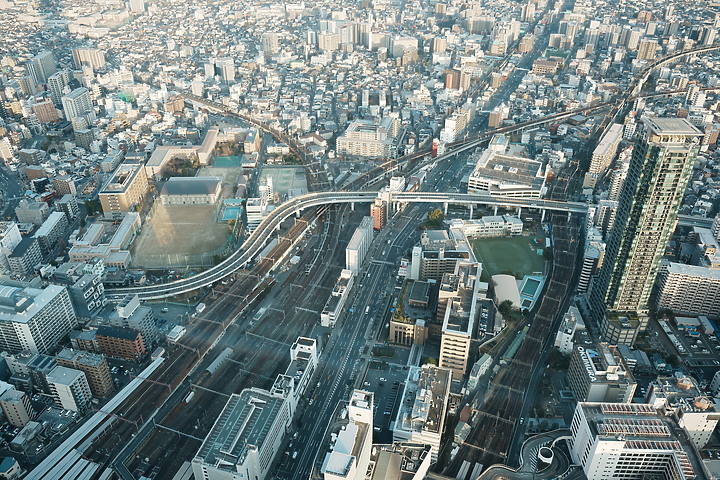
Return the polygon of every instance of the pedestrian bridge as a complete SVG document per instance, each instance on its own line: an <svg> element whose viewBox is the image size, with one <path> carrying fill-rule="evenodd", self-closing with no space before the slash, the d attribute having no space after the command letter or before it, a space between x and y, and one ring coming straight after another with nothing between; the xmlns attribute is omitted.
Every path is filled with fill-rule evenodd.
<svg viewBox="0 0 720 480"><path fill-rule="evenodd" d="M207 270L190 277L158 285L117 288L107 288L106 293L109 298L116 299L129 294L136 294L143 300L155 300L170 297L209 286L230 276L253 260L262 250L283 221L294 215L299 215L301 211L313 207L334 204L372 203L380 195L376 192L314 192L295 197L277 206L260 224L245 241L242 246L221 263ZM439 203L445 206L455 204L511 207L520 210L524 208L535 209L542 212L551 211L574 213L585 215L588 211L585 204L574 202L562 202L532 198L517 198L489 195L433 192L401 192L388 194L387 200L394 203Z"/></svg>

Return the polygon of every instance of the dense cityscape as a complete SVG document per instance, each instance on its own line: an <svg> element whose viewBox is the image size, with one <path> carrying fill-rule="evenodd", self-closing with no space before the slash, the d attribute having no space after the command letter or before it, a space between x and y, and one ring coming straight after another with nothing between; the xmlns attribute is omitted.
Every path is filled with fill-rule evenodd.
<svg viewBox="0 0 720 480"><path fill-rule="evenodd" d="M124 0L0 0L0 367L0 479L245 480L551 480L699 480L720 478L720 110L720 2L566 0L287 2Z"/></svg>

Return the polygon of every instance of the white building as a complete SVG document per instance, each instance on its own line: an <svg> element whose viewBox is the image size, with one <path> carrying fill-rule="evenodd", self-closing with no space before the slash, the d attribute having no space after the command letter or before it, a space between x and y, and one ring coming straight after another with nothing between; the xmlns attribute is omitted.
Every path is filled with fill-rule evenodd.
<svg viewBox="0 0 720 480"><path fill-rule="evenodd" d="M343 269L332 291L330 296L321 313L321 325L325 327L333 327L344 307L346 299L353 284L354 278L352 271Z"/></svg>
<svg viewBox="0 0 720 480"><path fill-rule="evenodd" d="M352 271L356 276L359 271L373 238L373 219L369 216L365 216L362 220L359 226L354 233L346 248L346 269Z"/></svg>
<svg viewBox="0 0 720 480"><path fill-rule="evenodd" d="M473 238L521 235L523 230L523 223L521 219L515 216L506 215L500 216L485 216L479 219L470 220L456 219L451 220L450 225L451 231L455 229L461 232L468 238Z"/></svg>
<svg viewBox="0 0 720 480"><path fill-rule="evenodd" d="M348 127L343 135L337 138L337 153L342 154L374 158L385 157L390 156L395 138L399 132L399 121L395 118L389 117L385 117L378 123L366 120L355 120Z"/></svg>
<svg viewBox="0 0 720 480"><path fill-rule="evenodd" d="M658 308L667 308L681 314L700 315L714 315L720 312L720 269L716 269L699 266L676 263L663 260L661 263L657 281L659 286L657 301Z"/></svg>
<svg viewBox="0 0 720 480"><path fill-rule="evenodd" d="M10 267L7 258L19 244L22 239L17 223L4 221L0 223L0 268L6 273L10 271Z"/></svg>
<svg viewBox="0 0 720 480"><path fill-rule="evenodd" d="M252 233L260 224L271 209L265 198L248 198L246 202L246 207L247 229L248 233Z"/></svg>
<svg viewBox="0 0 720 480"><path fill-rule="evenodd" d="M431 448L433 463L437 458L446 415L452 375L451 370L431 365L424 365L420 367L411 367L400 400L400 406L393 430L393 440L398 441L428 444Z"/></svg>
<svg viewBox="0 0 720 480"><path fill-rule="evenodd" d="M373 424L373 393L355 389L347 407L348 423L342 427L338 433L330 452L326 453L321 469L324 480L352 480L360 478L364 478L369 466L372 446Z"/></svg>
<svg viewBox="0 0 720 480"><path fill-rule="evenodd" d="M446 294L442 305L444 312L441 334L441 343L439 359L439 366L452 370L452 375L455 380L462 380L467 370L467 363L472 343L475 320L477 316L477 307L479 298L480 286L479 278L482 272L482 266L478 263L462 261L457 264L454 274L444 274L440 288L442 292Z"/></svg>
<svg viewBox="0 0 720 480"><path fill-rule="evenodd" d="M217 202L221 195L222 189L222 179L219 177L171 177L163 186L160 192L160 200L163 205L213 205Z"/></svg>
<svg viewBox="0 0 720 480"><path fill-rule="evenodd" d="M565 314L556 335L554 346L558 348L563 355L570 355L572 352L574 343L573 342L576 330L584 330L585 326L581 315L577 307L571 306Z"/></svg>
<svg viewBox="0 0 720 480"><path fill-rule="evenodd" d="M25 350L35 353L46 353L54 349L58 342L70 332L77 324L77 319L67 289L63 286L49 285L43 289L16 286L7 284L0 284L0 349L10 352L17 352Z"/></svg>
<svg viewBox="0 0 720 480"><path fill-rule="evenodd" d="M55 366L47 376L47 381L50 387L51 392L57 406L66 410L77 411L83 410L92 400L92 394L85 373L81 371L61 366Z"/></svg>
<svg viewBox="0 0 720 480"><path fill-rule="evenodd" d="M487 149L477 157L470 157L476 160L476 164L468 180L468 193L503 195L512 197L539 198L545 193L545 169L541 161L516 156L504 153L508 150L508 143L501 138L492 140Z"/></svg>
<svg viewBox="0 0 720 480"><path fill-rule="evenodd" d="M626 404L581 402L577 404L571 426L572 436L570 447L573 462L581 466L588 480L597 480L625 478L643 478L651 476L655 478L682 480L696 478L689 456L694 454L692 447L687 441L676 435L677 427L671 419L658 412L653 406L645 404Z"/></svg>

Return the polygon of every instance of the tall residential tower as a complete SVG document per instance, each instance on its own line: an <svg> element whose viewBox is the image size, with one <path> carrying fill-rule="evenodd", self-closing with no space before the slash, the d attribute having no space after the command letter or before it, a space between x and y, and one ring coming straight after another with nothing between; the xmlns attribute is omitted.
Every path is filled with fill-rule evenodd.
<svg viewBox="0 0 720 480"><path fill-rule="evenodd" d="M603 340L614 344L632 344L636 336L646 325L650 294L666 247L676 225L678 211L699 149L702 133L686 120L678 118L644 118L644 131L636 143L625 182L620 197L614 225L607 243L605 260L592 293L594 317L599 322Z"/></svg>

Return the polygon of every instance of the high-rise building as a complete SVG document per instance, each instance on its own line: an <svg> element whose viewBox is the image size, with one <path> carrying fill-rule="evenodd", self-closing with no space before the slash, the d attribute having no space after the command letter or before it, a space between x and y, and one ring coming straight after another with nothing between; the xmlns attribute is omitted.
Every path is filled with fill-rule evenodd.
<svg viewBox="0 0 720 480"><path fill-rule="evenodd" d="M323 475L323 480L349 480L363 477L370 466L370 461L372 445L373 423L373 412L374 396L372 392L354 390L347 408L348 423L345 428L341 428L337 435L337 439L331 451L325 454L324 460L320 471Z"/></svg>
<svg viewBox="0 0 720 480"><path fill-rule="evenodd" d="M48 79L48 88L50 92L51 98L55 106L60 107L62 106L62 97L70 92L68 85L70 81L70 71L63 69L50 76Z"/></svg>
<svg viewBox="0 0 720 480"><path fill-rule="evenodd" d="M10 268L8 261L8 256L10 256L22 239L17 223L13 222L0 222L0 271L9 272Z"/></svg>
<svg viewBox="0 0 720 480"><path fill-rule="evenodd" d="M27 72L34 80L36 85L41 85L46 83L49 77L58 71L55 59L51 51L43 51L35 56L27 62L26 67Z"/></svg>
<svg viewBox="0 0 720 480"><path fill-rule="evenodd" d="M121 218L126 213L134 210L137 205L142 205L148 190L148 181L145 168L142 164L121 164L115 171L99 194L99 198L102 206L103 213L106 218Z"/></svg>
<svg viewBox="0 0 720 480"><path fill-rule="evenodd" d="M106 63L105 57L103 51L96 48L77 48L72 50L73 60L76 68L80 69L84 66L89 66L96 70L102 69L105 67ZM139 0L131 0L131 9L132 7L132 3Z"/></svg>
<svg viewBox="0 0 720 480"><path fill-rule="evenodd" d="M676 225L677 215L699 148L699 141L703 134L683 118L644 118L644 132L636 143L621 194L613 228L608 239L605 260L592 291L593 315L600 328L603 340L612 343L632 344L637 333L646 326L650 294L667 244Z"/></svg>
<svg viewBox="0 0 720 480"><path fill-rule="evenodd" d="M638 49L637 58L639 60L654 60L656 55L656 51L658 46L657 40L653 39L641 39Z"/></svg>
<svg viewBox="0 0 720 480"><path fill-rule="evenodd" d="M31 108L33 113L36 115L38 121L42 123L52 123L57 121L60 117L56 108L52 101L46 98L46 100L32 104Z"/></svg>
<svg viewBox="0 0 720 480"><path fill-rule="evenodd" d="M658 277L657 308L664 308L671 309L674 313L693 315L716 315L720 310L720 269L670 262L663 259Z"/></svg>
<svg viewBox="0 0 720 480"><path fill-rule="evenodd" d="M451 370L431 365L424 365L420 367L410 367L402 396L399 398L411 400L402 402L394 423L393 436L393 441L400 441L426 444L430 445L433 462L437 459L447 411L452 375Z"/></svg>
<svg viewBox="0 0 720 480"><path fill-rule="evenodd" d="M130 12L135 13L141 13L145 11L145 4L143 0L129 0L129 8Z"/></svg>
<svg viewBox="0 0 720 480"><path fill-rule="evenodd" d="M93 107L88 88L81 87L74 90L60 99L62 103L65 116L68 121L72 121L76 119L93 113Z"/></svg>
<svg viewBox="0 0 720 480"><path fill-rule="evenodd" d="M279 51L279 37L277 33L267 32L262 34L261 39L262 52L267 56L271 56Z"/></svg>
<svg viewBox="0 0 720 480"><path fill-rule="evenodd" d="M387 221L387 204L381 199L377 198L370 208L370 215L373 219L373 226L374 230L380 230L386 225Z"/></svg>
<svg viewBox="0 0 720 480"><path fill-rule="evenodd" d="M439 365L452 371L452 377L457 380L461 380L467 372L468 360L470 354L473 337L475 319L478 315L477 310L479 303L479 280L483 267L478 263L462 261L457 263L455 273L443 275L440 289L445 292L445 312L442 319L442 329Z"/></svg>
<svg viewBox="0 0 720 480"><path fill-rule="evenodd" d="M631 403L637 384L617 347L602 343L595 348L586 348L586 346L575 345L572 353L567 375L567 381L577 400L584 401L623 403Z"/></svg>
<svg viewBox="0 0 720 480"><path fill-rule="evenodd" d="M25 393L17 390L12 389L3 393L0 397L0 406L10 424L16 427L22 428L34 418L34 412L30 400Z"/></svg>
<svg viewBox="0 0 720 480"><path fill-rule="evenodd" d="M79 411L84 409L90 402L92 398L91 391L85 373L81 371L61 366L56 366L47 376L47 380L50 386L51 393L58 407L72 411Z"/></svg>
<svg viewBox="0 0 720 480"><path fill-rule="evenodd" d="M357 275L372 241L373 237L373 218L368 216L363 218L359 226L356 230L346 248L346 268Z"/></svg>
<svg viewBox="0 0 720 480"><path fill-rule="evenodd" d="M56 360L58 365L79 370L84 372L88 381L91 392L94 396L103 397L108 396L114 392L113 382L108 364L103 355L70 349L65 348L57 355Z"/></svg>
<svg viewBox="0 0 720 480"><path fill-rule="evenodd" d="M151 346L160 341L160 335L155 322L153 313L151 308L145 305L141 305L138 295L129 294L120 301L116 307L116 312L110 316L109 321L110 325L120 327L130 328L141 332L146 348L151 351Z"/></svg>
<svg viewBox="0 0 720 480"><path fill-rule="evenodd" d="M32 288L28 286L24 288L10 284L0 285L0 349L10 352L17 352L25 350L35 353L45 353L55 348L59 341L69 333L77 324L77 319L66 288L56 285L49 285L43 289Z"/></svg>

